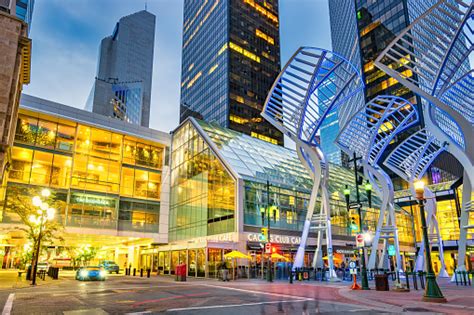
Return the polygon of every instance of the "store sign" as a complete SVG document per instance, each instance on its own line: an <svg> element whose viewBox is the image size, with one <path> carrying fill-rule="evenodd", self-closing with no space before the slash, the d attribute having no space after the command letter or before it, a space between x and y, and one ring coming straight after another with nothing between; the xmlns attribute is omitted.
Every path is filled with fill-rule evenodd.
<svg viewBox="0 0 474 315"><path fill-rule="evenodd" d="M115 207L115 200L113 199L101 197L97 197L88 195L78 195L74 194L71 196L72 202L73 203L78 204L82 204L100 206L111 207Z"/></svg>
<svg viewBox="0 0 474 315"><path fill-rule="evenodd" d="M295 236L291 236L272 234L270 232L270 243L285 244L299 245L301 241L301 237ZM260 235L262 234L254 233L249 233L247 236L247 240L253 242L260 242Z"/></svg>
<svg viewBox="0 0 474 315"><path fill-rule="evenodd" d="M237 240L237 236L235 232L229 232L231 233L226 233L214 235L207 236L205 237L201 237L194 239L194 241L199 243L203 243L207 241L214 242L236 242Z"/></svg>

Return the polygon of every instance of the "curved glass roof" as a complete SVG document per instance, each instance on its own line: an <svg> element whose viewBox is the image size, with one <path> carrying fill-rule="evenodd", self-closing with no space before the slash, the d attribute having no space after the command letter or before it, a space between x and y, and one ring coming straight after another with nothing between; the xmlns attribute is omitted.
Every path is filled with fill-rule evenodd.
<svg viewBox="0 0 474 315"><path fill-rule="evenodd" d="M264 183L268 180L270 185L288 189L294 189L301 192L310 193L313 182L307 171L302 165L295 150L272 144L236 131L230 130L222 127L214 123L208 123L197 119L191 118L207 135L219 150L218 154L227 161L230 166L239 176L248 181ZM329 170L328 188L331 200L339 200L345 203L345 199L342 192L347 184L351 191L351 199L355 201L354 175L353 170L330 163ZM372 199L374 207L380 206L381 201L376 194L372 194ZM366 199L363 187L359 187L362 201Z"/></svg>

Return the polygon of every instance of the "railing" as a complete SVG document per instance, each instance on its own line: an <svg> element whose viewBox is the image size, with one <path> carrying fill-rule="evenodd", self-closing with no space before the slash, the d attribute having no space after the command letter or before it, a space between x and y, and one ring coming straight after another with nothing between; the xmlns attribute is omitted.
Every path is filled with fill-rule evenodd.
<svg viewBox="0 0 474 315"><path fill-rule="evenodd" d="M127 231L145 232L150 233L158 233L159 231L159 226L158 224L146 223L135 223L137 222L119 220L118 223L118 230Z"/></svg>

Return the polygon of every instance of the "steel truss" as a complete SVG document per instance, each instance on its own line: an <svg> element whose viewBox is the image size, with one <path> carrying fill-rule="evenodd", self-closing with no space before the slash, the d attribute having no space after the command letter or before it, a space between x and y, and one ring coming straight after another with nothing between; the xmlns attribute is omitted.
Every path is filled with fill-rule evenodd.
<svg viewBox="0 0 474 315"><path fill-rule="evenodd" d="M364 174L382 201L374 238L368 264L368 269L375 269L377 252L379 252L379 241L383 241L382 253L379 259L379 268L383 268L387 248L388 240L392 238L396 249L396 269L403 269L400 253L394 206L394 190L392 181L388 175L378 164L382 154L395 136L418 121L418 114L414 106L403 98L383 95L373 99L351 118L341 130L336 141L339 147L351 157L354 153L361 158Z"/></svg>
<svg viewBox="0 0 474 315"><path fill-rule="evenodd" d="M422 129L412 135L399 144L387 157L383 164L403 179L409 183L412 194L416 199L413 183L423 177L429 167L441 152L445 151L446 144L439 143L434 136L430 134L428 130ZM436 215L437 211L435 196L429 188L425 185L425 191L426 203L425 207L427 214L427 223L430 243L437 243L439 250L439 257L441 264L441 269L439 273L439 277L450 277L447 273L444 257L443 242L440 234L438 222ZM424 243L421 242L420 250L417 257L415 271L424 271Z"/></svg>
<svg viewBox="0 0 474 315"><path fill-rule="evenodd" d="M295 259L293 268L303 267L305 249L310 228L317 229L317 245L313 265L315 267L322 263L322 242L325 234L326 237L328 260L331 280L337 280L334 268L332 245L330 208L327 186L328 174L328 165L325 161L324 155L319 148L319 143L316 136L318 129L327 115L362 90L364 86L359 73L349 62L340 56L327 50L311 47L301 47L292 56L275 81L266 99L262 115L265 119L296 143L298 156L314 181L300 244ZM315 209L318 193L321 193L321 211L315 214Z"/></svg>
<svg viewBox="0 0 474 315"><path fill-rule="evenodd" d="M465 263L467 231L474 228L474 224L469 224L469 212L472 212L472 205L474 177L474 127L473 72L469 63L469 59L472 55L474 44L474 18L473 14L474 4L471 0L456 0L454 5L451 1L441 0L418 18L397 36L379 56L374 63L381 69L418 95L423 98L423 111L426 129L442 143L447 143L446 150L459 160L464 169L463 184L462 207L460 221L460 233L457 271L466 271Z"/></svg>

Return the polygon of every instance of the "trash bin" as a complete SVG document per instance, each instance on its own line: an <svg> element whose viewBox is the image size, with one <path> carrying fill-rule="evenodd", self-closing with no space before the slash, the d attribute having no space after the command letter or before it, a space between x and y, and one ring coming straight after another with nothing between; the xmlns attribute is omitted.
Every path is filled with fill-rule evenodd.
<svg viewBox="0 0 474 315"><path fill-rule="evenodd" d="M389 291L388 275L386 274L381 274L379 275L375 275L375 281L376 291Z"/></svg>
<svg viewBox="0 0 474 315"><path fill-rule="evenodd" d="M186 281L186 280L187 268L186 270L187 265L185 264L181 264L176 267L176 280L179 281Z"/></svg>

